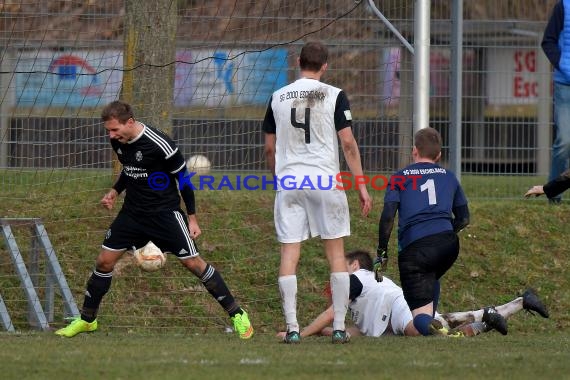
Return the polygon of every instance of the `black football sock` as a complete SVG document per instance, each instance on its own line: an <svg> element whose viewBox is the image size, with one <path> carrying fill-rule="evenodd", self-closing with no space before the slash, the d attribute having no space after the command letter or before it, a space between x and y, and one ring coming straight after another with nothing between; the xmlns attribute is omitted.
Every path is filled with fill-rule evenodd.
<svg viewBox="0 0 570 380"><path fill-rule="evenodd" d="M208 263L204 271L200 276L200 279L208 291L228 313L232 317L237 314L242 312L241 308L237 304L233 296L229 290L222 277L218 271L214 267L209 264Z"/></svg>
<svg viewBox="0 0 570 380"><path fill-rule="evenodd" d="M81 318L89 323L96 319L98 309L103 297L108 291L111 285L113 271L107 272L99 271L95 269L92 273L88 281L83 306L81 312Z"/></svg>

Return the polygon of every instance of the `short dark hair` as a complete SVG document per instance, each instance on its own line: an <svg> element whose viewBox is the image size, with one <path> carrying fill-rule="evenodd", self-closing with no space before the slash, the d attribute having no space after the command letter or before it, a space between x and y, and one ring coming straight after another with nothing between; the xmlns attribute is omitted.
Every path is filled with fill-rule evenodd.
<svg viewBox="0 0 570 380"><path fill-rule="evenodd" d="M345 257L349 264L353 263L356 259L359 262L360 268L366 270L373 271L373 265L374 267L373 261L370 255L367 251L361 250L355 250L345 253Z"/></svg>
<svg viewBox="0 0 570 380"><path fill-rule="evenodd" d="M325 45L317 41L307 42L303 47L300 54L299 61L300 69L309 71L318 72L327 61L328 59L328 50Z"/></svg>
<svg viewBox="0 0 570 380"><path fill-rule="evenodd" d="M109 120L114 119L118 120L121 124L125 124L130 118L134 118L134 114L131 105L125 102L116 100L110 103L104 107L101 114L101 118L104 122Z"/></svg>
<svg viewBox="0 0 570 380"><path fill-rule="evenodd" d="M416 132L414 139L414 145L419 153L420 157L436 160L438 156L441 152L442 143L442 139L440 133L433 128L427 127L428 128L423 128Z"/></svg>

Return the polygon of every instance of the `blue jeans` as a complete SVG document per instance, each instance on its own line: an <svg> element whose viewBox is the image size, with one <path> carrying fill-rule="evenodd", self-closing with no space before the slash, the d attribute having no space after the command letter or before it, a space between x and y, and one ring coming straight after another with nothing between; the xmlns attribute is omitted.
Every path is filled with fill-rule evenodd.
<svg viewBox="0 0 570 380"><path fill-rule="evenodd" d="M553 97L554 105L554 127L555 139L552 146L552 157L549 181L554 179L561 175L569 167L570 153L570 85L566 85L558 83L554 83L554 93Z"/></svg>

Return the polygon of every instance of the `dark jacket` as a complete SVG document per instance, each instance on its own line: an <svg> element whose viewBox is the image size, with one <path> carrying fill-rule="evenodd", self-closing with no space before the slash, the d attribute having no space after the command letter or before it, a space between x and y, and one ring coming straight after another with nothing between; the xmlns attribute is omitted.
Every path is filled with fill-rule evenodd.
<svg viewBox="0 0 570 380"><path fill-rule="evenodd" d="M558 177L544 185L543 188L544 192L548 198L552 198L560 194L566 190L570 188L570 169L564 172Z"/></svg>
<svg viewBox="0 0 570 380"><path fill-rule="evenodd" d="M541 45L544 52L554 68L554 74L553 76L554 82L570 86L570 0L560 0L554 7L545 29Z"/></svg>

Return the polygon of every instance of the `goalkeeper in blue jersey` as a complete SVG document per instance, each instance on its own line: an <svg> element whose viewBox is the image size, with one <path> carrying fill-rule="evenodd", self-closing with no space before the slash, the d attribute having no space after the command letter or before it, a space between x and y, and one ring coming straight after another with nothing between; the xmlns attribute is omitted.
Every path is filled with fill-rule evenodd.
<svg viewBox="0 0 570 380"><path fill-rule="evenodd" d="M387 265L387 249L396 214L399 214L398 229L398 263L404 296L412 312L414 326L421 335L443 334L446 330L434 318L440 294L440 279L451 267L458 257L460 247L457 233L469 224L469 215L468 202L460 185L454 174L436 163L441 157L442 138L438 131L432 128L424 128L415 133L412 154L414 163L391 175L384 199L384 207L380 217L377 256L375 263L375 270L377 274Z"/></svg>

